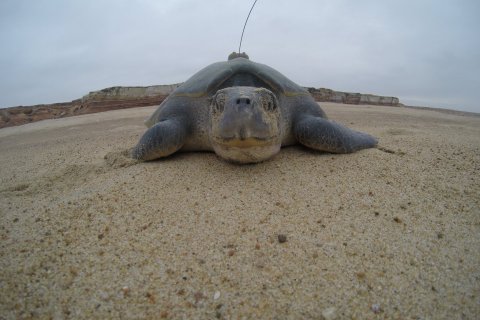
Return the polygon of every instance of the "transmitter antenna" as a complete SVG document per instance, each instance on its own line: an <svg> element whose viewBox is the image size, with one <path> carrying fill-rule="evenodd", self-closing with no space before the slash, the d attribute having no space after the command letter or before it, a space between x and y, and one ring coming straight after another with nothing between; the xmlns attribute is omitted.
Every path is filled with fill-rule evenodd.
<svg viewBox="0 0 480 320"><path fill-rule="evenodd" d="M251 13L257 1L258 0L255 0L249 12L244 24L240 40L239 48L238 49L238 53L240 54L241 47L244 33L245 29L246 26Z"/></svg>

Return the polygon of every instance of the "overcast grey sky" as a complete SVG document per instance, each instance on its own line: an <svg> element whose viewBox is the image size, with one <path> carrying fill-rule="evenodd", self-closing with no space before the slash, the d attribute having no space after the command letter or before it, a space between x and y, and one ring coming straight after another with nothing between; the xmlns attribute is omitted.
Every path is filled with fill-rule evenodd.
<svg viewBox="0 0 480 320"><path fill-rule="evenodd" d="M443 107L480 112L480 0L376 0L258 0L246 29L242 50L247 52L252 60L270 65L299 84L345 91L397 96L402 102L419 105ZM113 86L139 86L182 82L209 63L226 59L229 53L237 49L243 23L253 1L224 0L0 0L0 107L69 101L95 90Z"/></svg>

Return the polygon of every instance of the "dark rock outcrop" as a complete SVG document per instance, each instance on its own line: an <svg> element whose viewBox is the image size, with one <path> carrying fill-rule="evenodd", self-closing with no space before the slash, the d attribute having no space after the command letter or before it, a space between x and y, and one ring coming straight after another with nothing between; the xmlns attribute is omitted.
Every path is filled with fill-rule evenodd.
<svg viewBox="0 0 480 320"><path fill-rule="evenodd" d="M162 85L143 87L112 87L97 91L91 92L80 99L77 99L70 102L29 106L22 106L0 109L0 128L14 126L47 119L52 119L119 109L146 106L159 105L179 84ZM367 94L341 92L323 88L307 88L316 101L344 103L349 104L367 104L393 106L401 105L398 98L392 97L386 97Z"/></svg>

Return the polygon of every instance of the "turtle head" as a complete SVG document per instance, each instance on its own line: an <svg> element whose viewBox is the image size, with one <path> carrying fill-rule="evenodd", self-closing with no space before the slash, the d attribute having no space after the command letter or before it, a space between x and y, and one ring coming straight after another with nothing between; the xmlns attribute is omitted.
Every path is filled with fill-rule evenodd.
<svg viewBox="0 0 480 320"><path fill-rule="evenodd" d="M280 117L280 108L276 97L271 91L264 88L250 87L241 87L230 87L218 90L212 99L210 107L210 117L211 121L210 134L211 142L215 152L221 157L230 161L242 163L254 163L268 159L280 150L282 138L282 131Z"/></svg>

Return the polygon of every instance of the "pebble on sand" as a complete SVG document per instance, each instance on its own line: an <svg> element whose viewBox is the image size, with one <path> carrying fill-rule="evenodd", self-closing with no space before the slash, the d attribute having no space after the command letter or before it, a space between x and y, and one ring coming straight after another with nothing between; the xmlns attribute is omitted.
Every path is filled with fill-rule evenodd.
<svg viewBox="0 0 480 320"><path fill-rule="evenodd" d="M379 304L372 304L371 309L375 314L377 314L381 312L382 310Z"/></svg>
<svg viewBox="0 0 480 320"><path fill-rule="evenodd" d="M322 312L322 316L324 320L332 320L336 319L336 308L334 307L330 307L328 308L327 308Z"/></svg>

